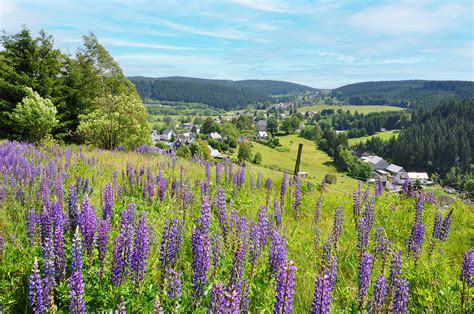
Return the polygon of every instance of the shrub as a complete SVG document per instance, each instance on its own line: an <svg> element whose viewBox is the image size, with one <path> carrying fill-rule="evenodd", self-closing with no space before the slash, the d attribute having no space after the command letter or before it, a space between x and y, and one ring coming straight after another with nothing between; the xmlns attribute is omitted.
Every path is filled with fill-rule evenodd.
<svg viewBox="0 0 474 314"><path fill-rule="evenodd" d="M262 162L262 156L260 152L257 152L254 157L253 159L253 163L256 164L261 164Z"/></svg>
<svg viewBox="0 0 474 314"><path fill-rule="evenodd" d="M19 104L18 103L13 111L10 115L11 119L14 123L14 128L18 130L22 137L22 139L34 142L38 142L44 139L49 135L53 128L57 126L58 122L56 115L57 111L50 99L42 98L39 94L28 87L25 87L26 95Z"/></svg>

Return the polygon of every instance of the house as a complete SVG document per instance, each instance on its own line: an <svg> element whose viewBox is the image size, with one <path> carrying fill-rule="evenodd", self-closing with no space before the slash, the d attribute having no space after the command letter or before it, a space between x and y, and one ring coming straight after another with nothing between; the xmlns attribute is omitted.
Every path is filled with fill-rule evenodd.
<svg viewBox="0 0 474 314"><path fill-rule="evenodd" d="M240 143L248 141L248 138L247 137L243 135L240 135L237 137L237 141L240 145Z"/></svg>
<svg viewBox="0 0 474 314"><path fill-rule="evenodd" d="M176 141L180 142L182 144L189 144L193 142L195 138L194 134L190 132L183 132L185 133L178 134L176 138Z"/></svg>
<svg viewBox="0 0 474 314"><path fill-rule="evenodd" d="M256 123L256 127L257 131L267 131L267 121L265 120L260 120Z"/></svg>
<svg viewBox="0 0 474 314"><path fill-rule="evenodd" d="M267 140L268 136L267 132L265 131L258 131L256 138L256 140L262 141Z"/></svg>
<svg viewBox="0 0 474 314"><path fill-rule="evenodd" d="M389 172L393 175L397 175L397 174L402 172L406 172L404 168L400 166L394 164L390 164L385 170Z"/></svg>
<svg viewBox="0 0 474 314"><path fill-rule="evenodd" d="M164 130L161 136L161 140L166 141L171 141L172 137L176 135L175 134L173 130L169 128L168 128Z"/></svg>
<svg viewBox="0 0 474 314"><path fill-rule="evenodd" d="M214 158L220 158L221 156L220 152L216 149L212 148L209 144L208 147L210 151L211 157Z"/></svg>
<svg viewBox="0 0 474 314"><path fill-rule="evenodd" d="M218 133L217 132L213 132L209 134L209 138L212 139L216 140L221 141L223 140L222 136Z"/></svg>
<svg viewBox="0 0 474 314"><path fill-rule="evenodd" d="M385 184L386 183L388 178L390 174L386 171L382 170L375 170L377 171L373 172L372 177L375 181L376 182L380 181Z"/></svg>
<svg viewBox="0 0 474 314"><path fill-rule="evenodd" d="M157 130L152 130L151 133L151 138L154 144L155 144L161 140L161 137Z"/></svg>
<svg viewBox="0 0 474 314"><path fill-rule="evenodd" d="M367 162L371 167L374 170L382 170L386 169L389 165L387 161L386 161L382 158L378 156L371 156L363 159L363 161Z"/></svg>
<svg viewBox="0 0 474 314"><path fill-rule="evenodd" d="M183 129L192 130L190 129L194 126L193 125L192 123L182 123L182 127Z"/></svg>
<svg viewBox="0 0 474 314"><path fill-rule="evenodd" d="M428 183L429 177L427 173L425 172L407 172L407 174L406 174L408 178L410 183L413 184L417 181L419 181L422 185L426 185Z"/></svg>

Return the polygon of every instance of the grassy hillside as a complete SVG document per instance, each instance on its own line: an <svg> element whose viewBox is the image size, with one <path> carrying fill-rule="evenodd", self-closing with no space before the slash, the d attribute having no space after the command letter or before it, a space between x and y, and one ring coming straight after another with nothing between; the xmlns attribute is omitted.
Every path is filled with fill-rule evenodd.
<svg viewBox="0 0 474 314"><path fill-rule="evenodd" d="M335 174L337 178L337 182L333 187L344 191L350 193L357 188L357 180L353 179L342 173L337 172L333 164L332 158L322 151L316 148L316 144L309 140L301 138L296 135L283 136L278 138L282 147L278 147L274 149L259 143L253 142L253 146L252 153L261 152L263 160L262 165L278 169L286 170L290 173L293 173L295 165L299 143L304 144L300 166L300 171L308 172L312 182L321 182L326 174Z"/></svg>
<svg viewBox="0 0 474 314"><path fill-rule="evenodd" d="M338 99L345 101L351 105L391 105L404 107L423 106L431 106L443 103L452 100L464 99L474 97L474 82L470 81L437 81L415 80L408 80L404 81L394 81L364 82L347 85L337 88L332 91L332 95Z"/></svg>
<svg viewBox="0 0 474 314"><path fill-rule="evenodd" d="M375 112L394 111L398 111L403 110L403 108L391 106L375 105L358 106L344 105L332 105L320 104L316 104L311 106L306 106L298 108L298 112L315 111L320 111L326 109L330 109L347 111L348 109L352 114L356 111L359 113L365 113L363 114Z"/></svg>
<svg viewBox="0 0 474 314"><path fill-rule="evenodd" d="M150 313L158 297L164 312L206 313L211 305L211 287L220 283L227 287L232 272L242 274L234 280L248 289L248 309L250 313L273 312L277 282L269 267L270 241L268 227L286 243L286 259L294 261L296 267L293 306L293 313L310 313L315 287L315 279L323 269L323 246L338 227L333 225L336 206L341 206L343 220L336 245L326 245L326 250L337 259L337 269L330 308L330 312L357 312L357 301L359 253L357 249L358 237L354 221L352 196L330 190L309 190L302 180L300 194L295 194L295 182L287 186L280 224L275 224L275 217L281 217L271 204L265 211L261 206L280 198L282 174L266 168L250 166L236 181L233 176L243 172L235 164L231 175L229 165L223 166L219 181L215 165L211 165L208 180L206 173L207 164L203 162L177 159L165 152L150 148L139 148L137 152L106 151L85 147L64 146L44 147L5 142L0 145L0 162L4 167L1 173L0 234L5 243L0 252L0 303L5 313L23 313L31 310L28 305L28 280L36 258L39 265L38 275L44 278L44 258L52 268L45 268L53 275L43 282L57 282L50 292L57 313L70 313L69 288L71 272L71 241L75 214L82 212L88 215L80 214L77 244L82 243L82 249L76 250L82 254L82 271L75 271L75 278L82 278L85 294L84 299L88 312L112 312L114 308L123 307L129 313ZM461 285L459 277L464 252L470 248L474 235L474 217L472 211L461 203L454 203L451 231L446 242L435 240L431 249L431 233L436 212L446 215L448 211L427 199L422 208L421 222L427 226L421 256L417 259L407 252L406 241L410 236L415 214L415 199L402 195L383 193L375 198L369 189L367 198L375 204L373 215L374 223L368 234L367 252L373 253L375 228L384 227L383 235L391 241L393 249L402 250L401 276L409 281L408 312L459 312ZM120 235L129 240L134 253L149 238L148 259L139 258L145 267L142 280L135 280L132 266L126 266L118 285L111 282L112 268L117 271L121 254L113 254L114 246L120 248ZM160 254L166 221L174 217L182 220L182 243L176 261L171 267L178 277L170 277L163 269ZM95 214L102 224L109 223L110 229L103 268L98 256L96 238L90 238L90 226L94 226ZM54 229L55 240L64 234L65 272L44 252L43 243L48 243ZM366 300L371 300L376 276L383 273L388 279L391 255L387 256L387 263L382 270L383 258L377 255L374 261ZM203 296L196 298L192 274L203 274ZM135 236L136 221L145 214L149 231ZM173 297L170 281L179 277L181 290L177 297ZM102 220L102 206L111 202L111 215ZM305 160L306 168L324 161L323 157ZM112 195L102 202L102 192L108 182ZM321 201L319 220L315 223L315 210L318 197ZM217 264L211 257L216 252L214 243L221 243ZM91 252L87 253L85 236L92 240ZM472 311L472 300L466 299L465 312ZM134 216L125 211L133 203L136 208ZM219 185L224 190L219 193L219 211L215 201ZM251 257L256 247L260 251L253 264ZM273 180L270 189L264 188L267 177ZM208 269L201 273L197 265L209 265ZM234 263L239 256L244 256L244 264ZM149 183L167 181L150 189ZM208 188L201 189L200 183L209 181ZM294 195L301 195L299 206ZM309 149L306 141L303 156ZM193 232L200 235L191 241ZM278 154L274 154L274 162L278 163ZM238 296L241 289L231 290ZM223 236L224 225L229 232ZM77 196L78 209L73 205Z"/></svg>
<svg viewBox="0 0 474 314"><path fill-rule="evenodd" d="M350 146L355 145L360 143L365 142L370 139L376 137L380 138L384 140L389 140L392 136L396 136L396 138L399 134L399 131L385 131L387 132L382 132L378 133L368 136L360 137L356 138L352 138L348 139L348 142Z"/></svg>

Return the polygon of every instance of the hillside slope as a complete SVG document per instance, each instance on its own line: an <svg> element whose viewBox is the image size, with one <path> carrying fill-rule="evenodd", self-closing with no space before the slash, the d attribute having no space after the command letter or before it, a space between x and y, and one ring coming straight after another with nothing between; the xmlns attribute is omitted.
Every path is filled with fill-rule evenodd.
<svg viewBox="0 0 474 314"><path fill-rule="evenodd" d="M402 81L393 81L365 82L346 85L333 90L332 95L342 101L345 101L351 105L390 105L403 107L424 106L436 105L447 101L463 99L474 97L474 82L470 81L438 81L416 80L406 80Z"/></svg>
<svg viewBox="0 0 474 314"><path fill-rule="evenodd" d="M253 103L277 101L271 96L278 95L285 95L295 93L317 92L316 89L306 86L282 81L260 80L244 80L240 81L224 80L218 80L183 77L168 77L160 78L138 77L129 77L143 100L179 101L186 102L197 102L206 104L218 108L229 109L240 108Z"/></svg>

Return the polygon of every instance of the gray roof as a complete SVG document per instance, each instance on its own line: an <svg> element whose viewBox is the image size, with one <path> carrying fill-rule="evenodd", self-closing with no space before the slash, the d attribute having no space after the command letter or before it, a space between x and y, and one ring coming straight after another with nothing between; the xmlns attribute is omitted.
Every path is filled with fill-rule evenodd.
<svg viewBox="0 0 474 314"><path fill-rule="evenodd" d="M213 139L222 139L222 137L219 133L215 132L213 132L208 135Z"/></svg>
<svg viewBox="0 0 474 314"><path fill-rule="evenodd" d="M369 161L369 163L375 164L374 165L379 163L379 162L383 161L383 158L382 158L378 156L376 156L372 157Z"/></svg>
<svg viewBox="0 0 474 314"><path fill-rule="evenodd" d="M162 134L166 134L173 133L173 130L169 128L168 128L164 130Z"/></svg>
<svg viewBox="0 0 474 314"><path fill-rule="evenodd" d="M257 123L258 126L266 126L267 125L267 121L265 120L259 120Z"/></svg>
<svg viewBox="0 0 474 314"><path fill-rule="evenodd" d="M386 170L391 172L394 173L398 173L403 170L404 170L403 167L393 164L390 164L386 169Z"/></svg>

